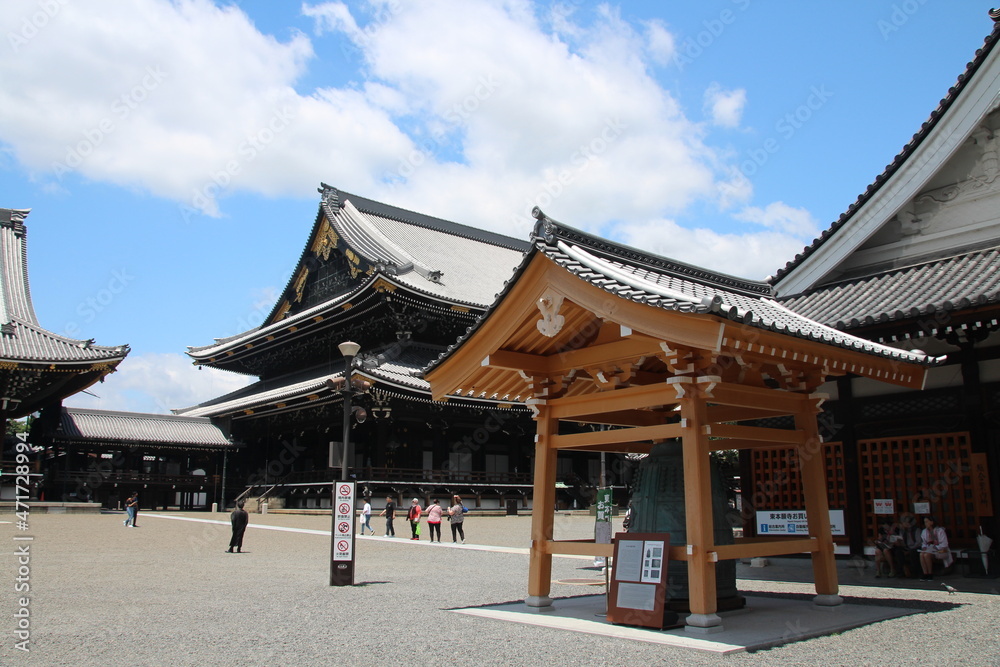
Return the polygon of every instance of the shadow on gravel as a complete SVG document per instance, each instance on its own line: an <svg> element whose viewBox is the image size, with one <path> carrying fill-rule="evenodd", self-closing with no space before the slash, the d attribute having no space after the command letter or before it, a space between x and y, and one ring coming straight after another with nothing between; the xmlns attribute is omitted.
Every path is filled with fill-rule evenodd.
<svg viewBox="0 0 1000 667"><path fill-rule="evenodd" d="M883 607L888 606L925 612L935 612L948 611L965 605L965 603L949 602L945 601L937 602L924 600L904 599L888 597L884 598L873 598L849 596L844 595L843 599L845 604ZM755 591L749 594L754 597L804 601L808 602L815 598L814 594L760 592Z"/></svg>

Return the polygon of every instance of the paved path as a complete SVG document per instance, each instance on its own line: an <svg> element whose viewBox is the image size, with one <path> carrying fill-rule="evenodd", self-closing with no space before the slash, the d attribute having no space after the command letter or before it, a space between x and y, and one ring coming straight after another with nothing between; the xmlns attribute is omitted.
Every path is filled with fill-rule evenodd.
<svg viewBox="0 0 1000 667"><path fill-rule="evenodd" d="M936 584L910 582L889 589L849 561L841 561L842 593L853 602L906 605L923 612L830 636L800 641L770 650L722 657L697 651L458 614L450 610L524 599L527 576L528 517L469 517L466 547L386 538L359 539L356 587L328 587L329 517L252 514L243 554L224 554L230 533L226 515L140 513L138 529L123 528L121 515L31 515L29 531L18 531L15 524L0 524L0 611L0 665L316 665L347 664L432 665L628 665L866 665L929 664L1000 665L1000 596L994 587L1000 580L947 579L963 592L950 596ZM808 594L808 562L783 559L778 566L760 569L738 566L741 592ZM598 577L590 562L579 558L556 558L552 579ZM593 528L588 517L557 517L556 536L561 539L585 537ZM27 608L31 653L16 650L18 613ZM580 596L580 587L555 584L553 596ZM29 591L15 592L21 567L28 567ZM27 556L15 552L28 546Z"/></svg>

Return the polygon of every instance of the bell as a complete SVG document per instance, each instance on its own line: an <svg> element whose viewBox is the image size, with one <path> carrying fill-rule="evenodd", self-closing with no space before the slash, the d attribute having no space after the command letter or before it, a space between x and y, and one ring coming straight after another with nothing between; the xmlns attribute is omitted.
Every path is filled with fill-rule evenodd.
<svg viewBox="0 0 1000 667"><path fill-rule="evenodd" d="M682 443L679 439L654 444L649 455L640 462L631 499L632 513L628 531L640 533L669 533L671 546L685 546L687 542ZM729 515L734 511L729 508L722 475L714 459L711 464L713 528L714 543L718 545L734 544L734 537ZM720 611L744 607L745 600L736 590L736 560L726 560L715 563L716 573L717 604ZM668 561L667 607L676 611L689 611L689 587L687 561Z"/></svg>

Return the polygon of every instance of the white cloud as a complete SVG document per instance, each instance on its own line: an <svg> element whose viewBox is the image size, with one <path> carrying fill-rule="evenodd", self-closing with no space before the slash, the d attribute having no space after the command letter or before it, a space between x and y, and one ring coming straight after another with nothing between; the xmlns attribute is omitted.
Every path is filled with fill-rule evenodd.
<svg viewBox="0 0 1000 667"><path fill-rule="evenodd" d="M768 204L765 208L755 207L747 207L732 216L739 220L758 224L802 239L813 238L819 233L820 227L818 222L809 211L803 208L795 208L779 201ZM794 256L793 252L788 257Z"/></svg>
<svg viewBox="0 0 1000 667"><path fill-rule="evenodd" d="M646 30L647 48L651 59L656 63L660 65L666 65L670 63L674 57L676 50L676 44L674 36L660 20L654 20L646 23Z"/></svg>
<svg viewBox="0 0 1000 667"><path fill-rule="evenodd" d="M105 382L92 386L87 393L78 393L64 401L65 405L75 407L158 414L168 414L172 409L189 407L243 387L256 379L241 375L208 368L200 370L192 365L190 358L183 354L155 353L136 355L132 353L120 364L117 371L106 378Z"/></svg>
<svg viewBox="0 0 1000 667"><path fill-rule="evenodd" d="M712 83L706 90L704 96L704 108L711 121L715 125L728 128L735 128L739 126L746 101L746 89L723 90L719 83Z"/></svg>
<svg viewBox="0 0 1000 667"><path fill-rule="evenodd" d="M68 172L77 172L91 180L136 187L179 202L190 208L217 215L217 195L239 190L275 195L309 195L320 180L344 183L360 191L371 189L382 171L412 143L384 110L385 98L374 104L362 93L351 89L319 89L302 95L293 88L314 56L308 37L297 33L283 42L262 33L235 7L217 7L207 0L135 0L102 12L78 3L59 4L60 10L27 39L0 51L4 83L0 91L0 139L39 179L58 179ZM0 25L16 25L39 10L32 0L14 0L0 4Z"/></svg>
<svg viewBox="0 0 1000 667"><path fill-rule="evenodd" d="M718 272L757 280L761 280L774 271L803 247L802 239L782 233L774 232L735 234L720 233L707 228L689 229L678 225L672 220L656 220L643 223L621 225L618 230L623 243L657 254Z"/></svg>

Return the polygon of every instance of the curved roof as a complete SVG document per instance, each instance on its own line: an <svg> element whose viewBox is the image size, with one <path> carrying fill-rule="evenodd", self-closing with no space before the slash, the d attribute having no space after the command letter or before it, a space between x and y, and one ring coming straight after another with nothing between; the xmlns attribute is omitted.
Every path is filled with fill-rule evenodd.
<svg viewBox="0 0 1000 667"><path fill-rule="evenodd" d="M110 347L94 345L94 340L77 340L58 335L43 328L39 323L34 310L30 294L27 267L27 230L24 220L30 210L12 209L0 209L0 361L55 364L98 362L119 362L129 353L128 345Z"/></svg>
<svg viewBox="0 0 1000 667"><path fill-rule="evenodd" d="M921 352L903 350L862 339L837 330L795 312L774 300L773 291L767 283L746 280L701 269L596 237L556 222L536 208L533 212L538 221L532 235L533 248L525 257L516 275L507 284L504 291L459 341L428 366L428 372L441 363L474 334L510 291L534 256L542 254L566 271L614 296L665 310L714 315L754 328L814 341L889 359L921 364L938 363L940 359L930 358Z"/></svg>

